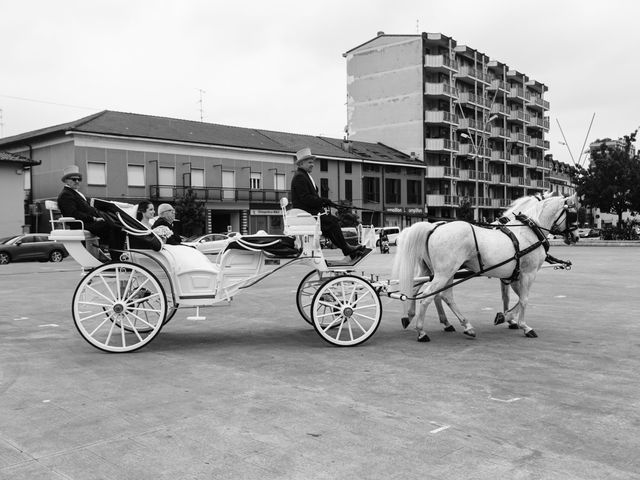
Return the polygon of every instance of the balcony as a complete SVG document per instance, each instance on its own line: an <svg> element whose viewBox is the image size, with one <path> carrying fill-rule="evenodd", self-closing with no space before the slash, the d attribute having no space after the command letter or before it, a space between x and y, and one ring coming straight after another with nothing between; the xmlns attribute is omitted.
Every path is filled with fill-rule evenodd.
<svg viewBox="0 0 640 480"><path fill-rule="evenodd" d="M510 141L524 144L528 146L529 145L531 141L531 137L523 133L519 132L510 132Z"/></svg>
<svg viewBox="0 0 640 480"><path fill-rule="evenodd" d="M529 100L530 106L533 107L537 107L541 109L542 110L549 110L550 106L549 102L539 97L535 96L531 96Z"/></svg>
<svg viewBox="0 0 640 480"><path fill-rule="evenodd" d="M510 179L510 185L519 186L523 186L525 185L525 181L524 177L516 177L512 176Z"/></svg>
<svg viewBox="0 0 640 480"><path fill-rule="evenodd" d="M425 141L425 150L432 152L456 152L459 147L459 142L447 139L437 138L427 138Z"/></svg>
<svg viewBox="0 0 640 480"><path fill-rule="evenodd" d="M510 138L510 133L505 129L501 127L491 127L490 133L490 137L495 138L511 139Z"/></svg>
<svg viewBox="0 0 640 480"><path fill-rule="evenodd" d="M458 89L448 84L444 83L425 83L425 95L436 97L447 98L452 98L454 99L458 97Z"/></svg>
<svg viewBox="0 0 640 480"><path fill-rule="evenodd" d="M509 120L516 122L525 123L530 123L531 119L531 118L530 114L524 112L519 110L511 110L509 113Z"/></svg>
<svg viewBox="0 0 640 480"><path fill-rule="evenodd" d="M490 182L496 184L501 183L501 175L499 174L490 174Z"/></svg>
<svg viewBox="0 0 640 480"><path fill-rule="evenodd" d="M491 112L492 116L493 114L500 115L508 117L510 115L510 111L505 105L501 104L494 104L491 108L490 112Z"/></svg>
<svg viewBox="0 0 640 480"><path fill-rule="evenodd" d="M516 164L530 166L531 164L531 160L528 156L520 154L512 154L511 157L511 162Z"/></svg>
<svg viewBox="0 0 640 480"><path fill-rule="evenodd" d="M458 125L459 121L458 115L454 114L444 111L425 111L425 123L434 124L444 124L454 126Z"/></svg>
<svg viewBox="0 0 640 480"><path fill-rule="evenodd" d="M507 85L503 80L495 79L490 82L490 83L488 90L492 91L499 90L504 91L502 92L507 93L510 91Z"/></svg>
<svg viewBox="0 0 640 480"><path fill-rule="evenodd" d="M510 161L511 154L508 152L503 151L499 150L492 150L490 158L493 161L502 162L506 162Z"/></svg>
<svg viewBox="0 0 640 480"><path fill-rule="evenodd" d="M461 118L458 127L460 129L469 129L480 130L480 127L478 122L471 118Z"/></svg>
<svg viewBox="0 0 640 480"><path fill-rule="evenodd" d="M524 88L520 87L512 87L509 92L508 94L509 98L513 98L522 100L529 101L531 97L530 93L524 90Z"/></svg>
<svg viewBox="0 0 640 480"><path fill-rule="evenodd" d="M426 197L426 203L427 207L442 207L447 206L447 207L459 205L459 197L456 195L447 195L431 194L427 194Z"/></svg>
<svg viewBox="0 0 640 480"><path fill-rule="evenodd" d="M239 202L274 203L279 203L280 199L289 196L289 190L254 189L246 188L214 187L196 187L180 186L150 185L150 198L156 200L172 200L183 197L187 189L191 189L195 194L199 201L206 201L230 203Z"/></svg>
<svg viewBox="0 0 640 480"><path fill-rule="evenodd" d="M465 80L478 81L489 85L488 76L481 71L469 66L460 66L455 76L459 80Z"/></svg>
<svg viewBox="0 0 640 480"><path fill-rule="evenodd" d="M472 145L467 143L463 144L459 144L458 152L458 155L472 155L475 153Z"/></svg>
<svg viewBox="0 0 640 480"><path fill-rule="evenodd" d="M529 142L531 147L536 148L544 149L545 147L545 143L543 139L539 138L535 138L531 137Z"/></svg>
<svg viewBox="0 0 640 480"><path fill-rule="evenodd" d="M503 184L511 184L511 176L509 175L500 175L500 183Z"/></svg>
<svg viewBox="0 0 640 480"><path fill-rule="evenodd" d="M426 173L426 178L451 178L455 179L459 178L459 169L455 168L448 167L442 166L427 166Z"/></svg>
<svg viewBox="0 0 640 480"><path fill-rule="evenodd" d="M443 55L425 55L425 67L437 70L445 71L449 72L450 71L457 72L457 63L453 60Z"/></svg>

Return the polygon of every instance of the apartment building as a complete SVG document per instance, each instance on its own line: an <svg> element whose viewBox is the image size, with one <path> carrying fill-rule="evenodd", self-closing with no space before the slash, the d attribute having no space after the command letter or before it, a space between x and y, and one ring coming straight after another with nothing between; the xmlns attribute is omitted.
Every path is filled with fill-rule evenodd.
<svg viewBox="0 0 640 480"><path fill-rule="evenodd" d="M544 135L549 132L548 103L544 96L548 89L545 85L475 49L457 43L453 38L437 33L426 33L411 35L388 35L380 31L376 37L346 52L348 108L348 133L353 140L381 142L423 162L427 166L424 183L426 208L430 218L456 219L459 207L467 203L471 205L477 220L492 220L514 199L548 189L550 166L543 157L549 145Z"/></svg>

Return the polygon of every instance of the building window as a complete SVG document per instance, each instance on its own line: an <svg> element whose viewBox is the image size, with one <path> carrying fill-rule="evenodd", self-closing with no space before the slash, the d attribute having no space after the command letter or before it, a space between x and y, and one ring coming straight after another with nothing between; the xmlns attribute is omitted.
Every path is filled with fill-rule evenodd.
<svg viewBox="0 0 640 480"><path fill-rule="evenodd" d="M132 187L136 187L145 186L144 165L127 165L127 172L128 186Z"/></svg>
<svg viewBox="0 0 640 480"><path fill-rule="evenodd" d="M204 187L205 185L204 173L204 169L191 169L190 173L191 181L191 186L194 187Z"/></svg>
<svg viewBox="0 0 640 480"><path fill-rule="evenodd" d="M321 178L320 181L320 196L324 198L328 198L329 196L329 190L328 179L326 178Z"/></svg>
<svg viewBox="0 0 640 480"><path fill-rule="evenodd" d="M385 202L391 204L397 204L401 203L401 193L400 195L401 186L400 188L401 183L400 179L394 179L385 179Z"/></svg>
<svg viewBox="0 0 640 480"><path fill-rule="evenodd" d="M222 171L222 189L223 187L222 196L223 200L235 200L235 171Z"/></svg>
<svg viewBox="0 0 640 480"><path fill-rule="evenodd" d="M320 171L326 172L327 170L328 172L328 160L324 158L321 158L320 161Z"/></svg>
<svg viewBox="0 0 640 480"><path fill-rule="evenodd" d="M106 164L102 163L97 163L89 162L87 165L87 185L106 185Z"/></svg>
<svg viewBox="0 0 640 480"><path fill-rule="evenodd" d="M250 175L250 188L253 190L259 190L261 189L261 185L262 175L260 172L252 172Z"/></svg>
<svg viewBox="0 0 640 480"><path fill-rule="evenodd" d="M362 168L364 172L378 172L380 171L380 167L379 165L369 164L363 164Z"/></svg>
<svg viewBox="0 0 640 480"><path fill-rule="evenodd" d="M164 186L159 188L159 197L173 197L173 186L175 186L175 169L172 167L159 167L158 171L159 179L159 185Z"/></svg>
<svg viewBox="0 0 640 480"><path fill-rule="evenodd" d="M386 166L385 168L385 172L388 173L401 173L401 168L398 166Z"/></svg>
<svg viewBox="0 0 640 480"><path fill-rule="evenodd" d="M344 163L345 173L352 173L352 164L349 162Z"/></svg>
<svg viewBox="0 0 640 480"><path fill-rule="evenodd" d="M345 199L348 201L352 201L353 199L352 186L352 180L345 180Z"/></svg>
<svg viewBox="0 0 640 480"><path fill-rule="evenodd" d="M279 190L282 191L287 190L286 185L286 178L285 174L276 173L274 177L274 180L275 190Z"/></svg>
<svg viewBox="0 0 640 480"><path fill-rule="evenodd" d="M369 202L380 203L380 182L378 178L370 177L363 177L363 198L365 202Z"/></svg>
<svg viewBox="0 0 640 480"><path fill-rule="evenodd" d="M422 204L422 181L412 180L407 180L407 203L412 204Z"/></svg>

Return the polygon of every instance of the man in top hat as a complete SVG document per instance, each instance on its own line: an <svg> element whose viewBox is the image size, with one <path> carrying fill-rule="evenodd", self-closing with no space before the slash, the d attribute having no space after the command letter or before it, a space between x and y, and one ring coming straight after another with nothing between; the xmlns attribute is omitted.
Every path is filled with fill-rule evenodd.
<svg viewBox="0 0 640 480"><path fill-rule="evenodd" d="M175 213L175 209L170 204L164 203L158 206L158 217L153 224L153 228L156 228L160 226L165 226L171 230L174 233L166 239L166 243L172 245L178 245L181 243L181 239L179 235L175 233L174 229Z"/></svg>
<svg viewBox="0 0 640 480"><path fill-rule="evenodd" d="M87 199L79 190L80 183L82 180L82 176L77 165L71 165L64 168L62 179L64 186L57 199L59 209L64 217L72 217L83 222L85 229L98 236L108 244L110 250L116 249L122 249L124 244L124 235L119 228L110 226L101 216L99 212L91 205ZM111 255L112 259L116 259L117 254L114 251Z"/></svg>
<svg viewBox="0 0 640 480"><path fill-rule="evenodd" d="M313 215L320 213L325 207L336 206L331 200L319 196L317 187L311 175L316 157L311 154L310 148L304 148L296 152L295 163L298 168L291 181L291 195L292 207L304 210ZM346 243L337 218L330 214L325 214L320 216L321 228L323 234L332 241L333 244L340 248L345 256L350 256L353 260L364 254L364 246L360 245L354 248Z"/></svg>

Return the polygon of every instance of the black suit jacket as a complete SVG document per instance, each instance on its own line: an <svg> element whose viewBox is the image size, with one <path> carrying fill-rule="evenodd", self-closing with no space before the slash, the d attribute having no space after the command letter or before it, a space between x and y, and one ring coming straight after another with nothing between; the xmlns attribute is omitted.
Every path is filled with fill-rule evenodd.
<svg viewBox="0 0 640 480"><path fill-rule="evenodd" d="M166 219L162 217L158 217L151 228L155 228L161 226L165 226L172 230L173 235L167 238L166 243L172 245L178 245L182 242L180 236L175 233L173 224L170 224Z"/></svg>
<svg viewBox="0 0 640 480"><path fill-rule="evenodd" d="M296 208L304 210L313 215L320 213L325 205L329 205L329 201L320 197L309 176L305 170L299 168L292 178L291 185L291 196L292 208Z"/></svg>
<svg viewBox="0 0 640 480"><path fill-rule="evenodd" d="M57 200L59 209L63 216L68 217L73 217L84 222L85 225L94 224L94 217L100 217L99 212L93 207L78 192L72 188L65 186L60 193Z"/></svg>

